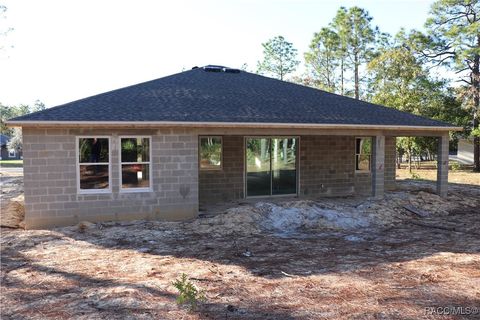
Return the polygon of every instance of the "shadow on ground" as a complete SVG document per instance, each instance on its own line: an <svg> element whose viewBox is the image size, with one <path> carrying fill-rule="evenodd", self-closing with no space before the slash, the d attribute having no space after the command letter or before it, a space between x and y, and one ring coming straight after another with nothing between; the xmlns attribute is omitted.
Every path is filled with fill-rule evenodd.
<svg viewBox="0 0 480 320"><path fill-rule="evenodd" d="M96 224L83 229L75 227L56 229L52 231L28 231L2 230L2 314L9 319L46 318L171 319L185 318L242 319L383 318L394 319L417 318L425 315L425 308L439 306L479 306L478 286L480 279L480 221L478 208L470 207L452 211L448 215L423 218L410 214L387 228L358 229L349 231L327 230L305 233L289 237L279 237L269 233L235 233L197 232L186 223L169 223L153 221ZM175 305L176 293L170 283L185 271L192 281L207 292L207 301L193 313ZM431 184L414 181L421 190L431 189Z"/></svg>

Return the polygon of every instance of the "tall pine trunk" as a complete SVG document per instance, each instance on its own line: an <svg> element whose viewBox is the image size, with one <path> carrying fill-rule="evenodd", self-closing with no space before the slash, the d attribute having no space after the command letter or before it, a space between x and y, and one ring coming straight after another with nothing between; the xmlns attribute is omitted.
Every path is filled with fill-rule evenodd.
<svg viewBox="0 0 480 320"><path fill-rule="evenodd" d="M412 152L410 144L409 144L407 149L408 165L408 169L410 174L412 171L412 164L411 166L412 158Z"/></svg>
<svg viewBox="0 0 480 320"><path fill-rule="evenodd" d="M480 63L480 56L477 52L474 57L474 63L472 73L472 82L474 98L473 123L473 129L479 128L479 123L478 114L480 111L480 69L479 71ZM474 138L474 171L480 172L480 137L476 136ZM480 35L477 35L477 44L480 48Z"/></svg>
<svg viewBox="0 0 480 320"><path fill-rule="evenodd" d="M408 167L409 173L412 173L412 157L410 152L408 152Z"/></svg>
<svg viewBox="0 0 480 320"><path fill-rule="evenodd" d="M355 91L355 99L359 99L359 66L358 55L359 54L355 53L354 60L354 73Z"/></svg>
<svg viewBox="0 0 480 320"><path fill-rule="evenodd" d="M344 95L344 59L342 56L341 63L341 95Z"/></svg>

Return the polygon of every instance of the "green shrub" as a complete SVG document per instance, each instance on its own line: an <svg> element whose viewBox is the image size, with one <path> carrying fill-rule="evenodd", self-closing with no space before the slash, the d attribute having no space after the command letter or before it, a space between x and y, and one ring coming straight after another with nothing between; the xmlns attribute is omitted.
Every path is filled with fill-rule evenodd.
<svg viewBox="0 0 480 320"><path fill-rule="evenodd" d="M411 178L416 180L421 179L420 175L418 173L414 172L411 173Z"/></svg>
<svg viewBox="0 0 480 320"><path fill-rule="evenodd" d="M460 170L461 169L461 165L457 162L452 162L451 165L451 169L454 171Z"/></svg>
<svg viewBox="0 0 480 320"><path fill-rule="evenodd" d="M176 279L172 284L179 292L179 294L176 300L178 304L182 305L187 304L190 310L194 310L197 306L198 302L202 302L206 300L203 290L199 290L191 281L189 281L187 276L184 272L180 279Z"/></svg>
<svg viewBox="0 0 480 320"><path fill-rule="evenodd" d="M480 124L479 126L471 131L471 136L474 137L480 137Z"/></svg>

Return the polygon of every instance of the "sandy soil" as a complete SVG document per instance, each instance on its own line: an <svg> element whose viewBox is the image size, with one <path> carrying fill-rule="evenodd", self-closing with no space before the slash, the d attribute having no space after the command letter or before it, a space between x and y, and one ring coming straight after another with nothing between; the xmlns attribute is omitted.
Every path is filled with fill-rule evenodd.
<svg viewBox="0 0 480 320"><path fill-rule="evenodd" d="M0 168L0 227L8 227L12 228L23 227L24 212L23 177L23 170L20 169Z"/></svg>
<svg viewBox="0 0 480 320"><path fill-rule="evenodd" d="M450 167L449 174L449 183L464 184L480 186L480 173L472 172L472 168L464 168L456 170L452 170ZM437 177L437 171L433 163L422 163L421 168L411 170L418 175L420 179L423 179L432 181L436 181ZM407 170L406 165L402 165L402 168L396 170L396 177L398 180L411 179L413 175Z"/></svg>
<svg viewBox="0 0 480 320"><path fill-rule="evenodd" d="M177 223L153 221L115 222L82 225L51 230L25 230L1 229L1 312L3 318L20 319L295 319L437 319L438 315L429 314L433 307L480 307L480 187L452 185L448 199L441 199L432 193L433 184L425 181L400 182L397 191L388 193L383 200L356 198L321 199L305 201L281 200L275 203L253 204L245 203L212 217L207 211L197 220ZM171 283L184 272L198 288L205 290L206 299L194 312L176 304L177 291ZM298 217L296 228L285 233L277 232L286 226L269 224L270 217L283 213ZM472 319L480 317L480 313L475 315L442 316L441 319ZM406 210L405 205L428 215L423 217ZM368 223L357 226L368 216ZM350 220L343 214L351 212Z"/></svg>

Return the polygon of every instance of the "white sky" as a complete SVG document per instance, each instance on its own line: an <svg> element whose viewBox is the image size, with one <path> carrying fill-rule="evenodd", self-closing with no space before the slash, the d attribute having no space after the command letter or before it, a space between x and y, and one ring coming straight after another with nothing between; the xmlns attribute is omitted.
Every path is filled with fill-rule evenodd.
<svg viewBox="0 0 480 320"><path fill-rule="evenodd" d="M30 104L38 98L49 107L121 87L161 77L197 66L216 64L239 68L245 62L250 70L255 70L257 61L262 57L261 43L277 35L282 35L298 49L301 61L314 32L331 21L339 7L357 5L368 10L381 30L393 34L401 28L422 28L432 1L428 0L342 0L338 1L290 0L246 0L158 1L84 0L80 1L50 0L0 0L8 8L5 19L0 19L0 31L10 27L14 29L2 40L12 47L0 53L0 102L7 105L23 103Z"/></svg>

